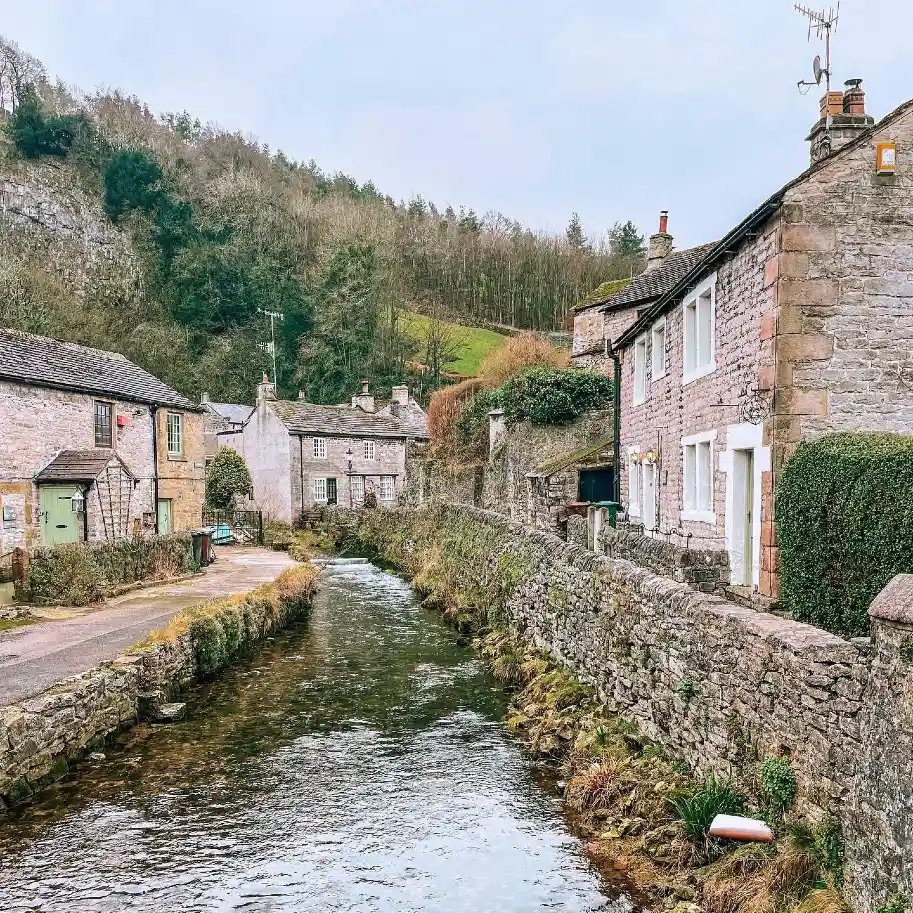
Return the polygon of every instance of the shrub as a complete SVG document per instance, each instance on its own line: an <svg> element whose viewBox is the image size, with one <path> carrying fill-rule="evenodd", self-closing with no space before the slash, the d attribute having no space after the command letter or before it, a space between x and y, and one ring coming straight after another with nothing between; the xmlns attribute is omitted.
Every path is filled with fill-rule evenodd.
<svg viewBox="0 0 913 913"><path fill-rule="evenodd" d="M693 839L704 839L715 817L719 814L736 814L743 810L744 804L743 800L728 783L718 781L713 777L709 777L695 792L689 795L670 800L680 821L689 837Z"/></svg>
<svg viewBox="0 0 913 913"><path fill-rule="evenodd" d="M110 157L104 172L105 200L105 207L111 220L116 221L127 212L134 209L147 213L153 213L163 198L163 172L159 165L148 153L138 150L119 150Z"/></svg>
<svg viewBox="0 0 913 913"><path fill-rule="evenodd" d="M446 449L452 447L455 441L455 425L465 403L485 387L478 379L469 379L452 386L445 387L435 392L430 399L428 411L428 425L430 438L435 446L440 449Z"/></svg>
<svg viewBox="0 0 913 913"><path fill-rule="evenodd" d="M480 364L479 375L486 385L493 387L499 387L511 378L532 367L565 368L568 361L568 353L558 349L546 340L532 332L524 332L510 338L502 345L490 353Z"/></svg>
<svg viewBox="0 0 913 913"><path fill-rule="evenodd" d="M207 505L211 508L225 510L233 508L237 497L247 497L252 495L253 485L249 470L243 457L231 448L221 447L206 470L205 483L205 496Z"/></svg>
<svg viewBox="0 0 913 913"><path fill-rule="evenodd" d="M80 543L41 549L30 563L24 596L28 601L45 604L85 605L99 600L119 586L138 581L176 576L195 570L191 538L186 535L175 534L170 536L157 536L134 540L119 540L114 542Z"/></svg>
<svg viewBox="0 0 913 913"><path fill-rule="evenodd" d="M508 423L527 420L536 425L564 424L572 421L587 411L605 406L612 398L613 383L609 377L594 372L570 369L558 370L543 368L532 368L505 383L501 389L502 401Z"/></svg>
<svg viewBox="0 0 913 913"><path fill-rule="evenodd" d="M781 563L781 598L795 618L843 636L863 635L869 630L868 609L872 600L896 574L913 572L913 438L904 436L840 433L802 444L786 466L778 483L775 508Z"/></svg>
<svg viewBox="0 0 913 913"><path fill-rule="evenodd" d="M27 158L37 158L43 155L66 156L80 131L88 124L83 115L72 115L46 116L34 87L26 86L22 91L19 103L7 122L7 132L18 152Z"/></svg>
<svg viewBox="0 0 913 913"><path fill-rule="evenodd" d="M456 439L464 451L477 454L485 452L488 440L489 411L501 407L503 398L500 390L481 389L464 403L454 425Z"/></svg>

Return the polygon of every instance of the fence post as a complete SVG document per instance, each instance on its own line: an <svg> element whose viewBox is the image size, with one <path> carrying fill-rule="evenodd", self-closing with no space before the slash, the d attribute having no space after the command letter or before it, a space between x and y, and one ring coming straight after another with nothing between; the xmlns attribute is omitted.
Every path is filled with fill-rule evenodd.
<svg viewBox="0 0 913 913"><path fill-rule="evenodd" d="M262 546L264 542L263 525L263 520L262 511L258 511L258 525L259 529L258 538L258 545Z"/></svg>
<svg viewBox="0 0 913 913"><path fill-rule="evenodd" d="M14 593L17 599L23 594L27 583L29 562L29 554L27 550L20 547L13 548L11 563L12 576L14 588Z"/></svg>

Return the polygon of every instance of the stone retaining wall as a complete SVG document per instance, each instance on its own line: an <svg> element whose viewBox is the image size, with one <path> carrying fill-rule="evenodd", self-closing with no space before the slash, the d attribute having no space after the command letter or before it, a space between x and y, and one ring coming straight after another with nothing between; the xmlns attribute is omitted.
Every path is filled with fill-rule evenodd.
<svg viewBox="0 0 913 913"><path fill-rule="evenodd" d="M831 814L842 822L847 850L847 892L857 909L870 913L898 892L913 897L913 867L907 864L913 844L913 790L909 775L913 751L913 586L909 586L906 614L873 615L875 643L846 641L810 626L733 604L620 559L607 558L542 532L531 531L496 514L469 506L439 505L420 512L394 513L367 521L348 519L374 537L383 555L411 570L421 566L421 555L448 554L460 564L455 575L461 588L504 601L509 626L567 664L580 678L596 686L611 708L702 772L750 780L757 773L759 761L771 754L789 753L799 786L798 809L813 818ZM520 583L506 585L506 569L524 568Z"/></svg>
<svg viewBox="0 0 913 913"><path fill-rule="evenodd" d="M707 550L683 548L665 540L649 538L641 533L619 525L618 529L608 526L604 527L600 537L600 549L609 557L629 560L656 573L690 585L704 592L721 595L730 581L729 554L723 550Z"/></svg>
<svg viewBox="0 0 913 913"><path fill-rule="evenodd" d="M198 678L213 674L243 651L304 614L310 605L315 576L311 567L307 566L287 571L274 582L247 595L192 608L185 613L186 630L134 650L75 677L63 681L21 704L0 708L0 814L66 774L69 763L104 743L105 737L133 723Z"/></svg>

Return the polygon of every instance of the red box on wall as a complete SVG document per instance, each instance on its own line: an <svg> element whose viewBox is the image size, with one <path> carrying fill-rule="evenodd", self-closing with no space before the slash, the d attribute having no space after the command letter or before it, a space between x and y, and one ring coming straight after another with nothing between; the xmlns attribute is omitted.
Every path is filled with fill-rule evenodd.
<svg viewBox="0 0 913 913"><path fill-rule="evenodd" d="M119 414L116 419L116 423L118 428L123 428L129 425L129 416Z"/></svg>

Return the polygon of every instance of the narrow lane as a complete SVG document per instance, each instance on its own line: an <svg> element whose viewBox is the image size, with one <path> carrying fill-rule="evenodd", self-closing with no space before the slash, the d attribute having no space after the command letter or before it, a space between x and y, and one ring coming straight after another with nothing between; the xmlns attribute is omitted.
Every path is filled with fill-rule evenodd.
<svg viewBox="0 0 913 913"><path fill-rule="evenodd" d="M103 608L91 610L74 618L45 621L0 633L0 706L19 702L35 695L64 678L79 674L104 661L113 659L154 630L163 626L182 609L215 597L248 591L275 578L281 571L295 563L287 554L265 549L219 549L217 561L201 576L175 584L142 589L113 599Z"/></svg>

